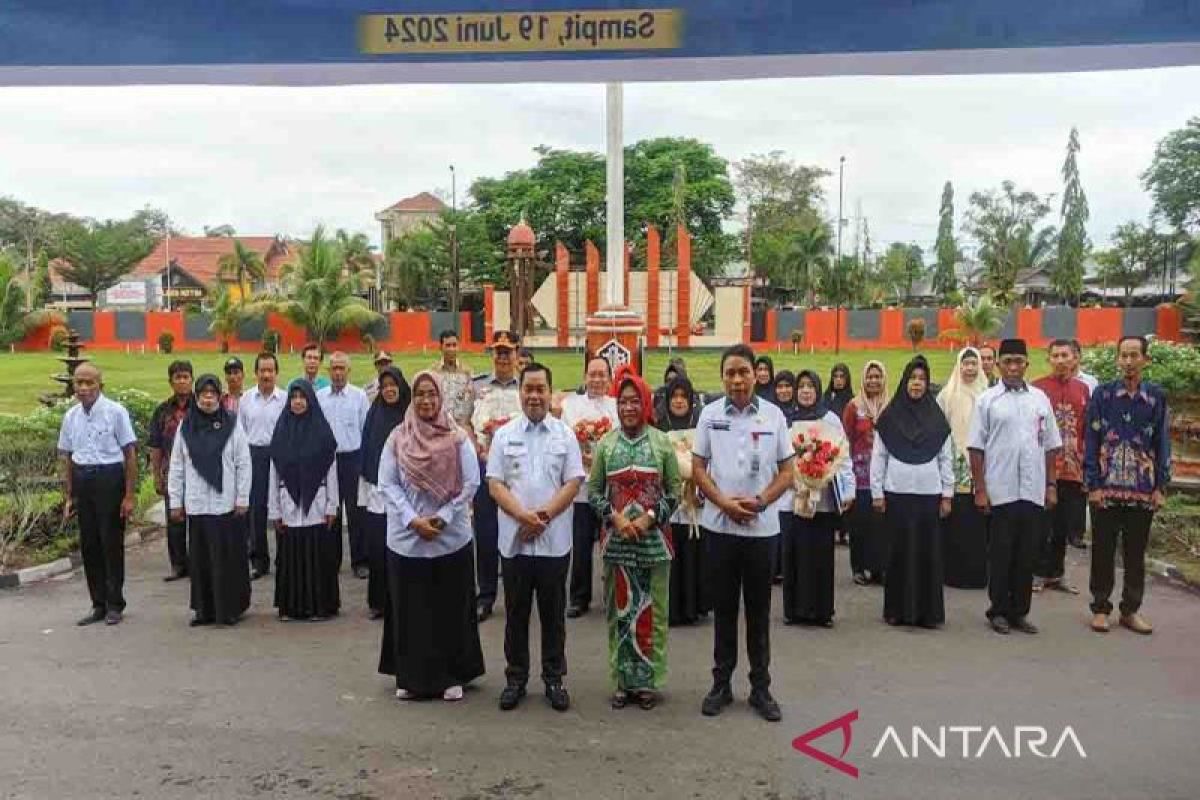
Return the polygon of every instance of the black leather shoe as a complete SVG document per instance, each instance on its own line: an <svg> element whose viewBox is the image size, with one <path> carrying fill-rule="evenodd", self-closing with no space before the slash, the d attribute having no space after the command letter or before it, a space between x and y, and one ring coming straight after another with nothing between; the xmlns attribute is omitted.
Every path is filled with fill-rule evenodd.
<svg viewBox="0 0 1200 800"><path fill-rule="evenodd" d="M568 710L570 706L570 698L568 693L564 686L560 683L547 684L545 688L545 695L551 706L555 711L564 712Z"/></svg>
<svg viewBox="0 0 1200 800"><path fill-rule="evenodd" d="M196 627L209 625L213 624L211 620L205 619L198 616L195 616L190 620L189 625L191 627Z"/></svg>
<svg viewBox="0 0 1200 800"><path fill-rule="evenodd" d="M123 619L123 612L115 610L109 610L105 617L105 625L118 625Z"/></svg>
<svg viewBox="0 0 1200 800"><path fill-rule="evenodd" d="M526 690L524 685L514 684L509 683L504 689L500 695L499 704L500 709L504 711L514 710L517 706L526 695Z"/></svg>
<svg viewBox="0 0 1200 800"><path fill-rule="evenodd" d="M567 617L573 619L578 618L586 614L588 610L587 607L573 606L568 607L566 614Z"/></svg>
<svg viewBox="0 0 1200 800"><path fill-rule="evenodd" d="M715 684L702 702L702 715L711 717L719 715L724 709L733 702L733 696L731 688L728 684Z"/></svg>
<svg viewBox="0 0 1200 800"><path fill-rule="evenodd" d="M752 691L748 700L750 706L765 720L771 722L777 722L781 720L782 716L780 707L767 689Z"/></svg>
<svg viewBox="0 0 1200 800"><path fill-rule="evenodd" d="M477 609L477 618L478 622L484 622L493 614L492 606L480 604Z"/></svg>
<svg viewBox="0 0 1200 800"><path fill-rule="evenodd" d="M1021 618L1011 623L1011 628L1026 634L1037 634L1040 630L1032 623L1025 618Z"/></svg>
<svg viewBox="0 0 1200 800"><path fill-rule="evenodd" d="M998 616L991 619L991 628L997 633L1005 635L1010 633L1011 628L1007 620L1004 617Z"/></svg>
<svg viewBox="0 0 1200 800"><path fill-rule="evenodd" d="M80 619L76 623L77 626L85 626L97 623L103 621L106 615L104 609L94 609L88 615Z"/></svg>

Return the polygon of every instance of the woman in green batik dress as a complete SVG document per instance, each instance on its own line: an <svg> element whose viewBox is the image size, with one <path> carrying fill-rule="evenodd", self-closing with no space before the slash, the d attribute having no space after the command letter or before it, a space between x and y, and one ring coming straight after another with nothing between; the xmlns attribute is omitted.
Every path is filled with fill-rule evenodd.
<svg viewBox="0 0 1200 800"><path fill-rule="evenodd" d="M650 425L652 414L651 391L640 377L629 374L619 379L617 407L620 428L608 434L597 444L588 485L590 503L602 520L600 553L603 557L609 639L609 667L615 689L612 708L624 708L631 700L647 711L657 705L658 693L665 683L670 570L674 551L669 522L679 500L681 483L676 456L668 436Z"/></svg>

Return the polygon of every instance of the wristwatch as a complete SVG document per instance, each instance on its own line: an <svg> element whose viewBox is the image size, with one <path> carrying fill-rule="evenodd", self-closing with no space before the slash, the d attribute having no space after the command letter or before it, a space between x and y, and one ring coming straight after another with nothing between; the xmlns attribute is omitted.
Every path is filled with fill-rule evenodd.
<svg viewBox="0 0 1200 800"><path fill-rule="evenodd" d="M760 512L765 511L767 507L767 505L764 501L761 495L756 495L754 499L755 499L758 505Z"/></svg>

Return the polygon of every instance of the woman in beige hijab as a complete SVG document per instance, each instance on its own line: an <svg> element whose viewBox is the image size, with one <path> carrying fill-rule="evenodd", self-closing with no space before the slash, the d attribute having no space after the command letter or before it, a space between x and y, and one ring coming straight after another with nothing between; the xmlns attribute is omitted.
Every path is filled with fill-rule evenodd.
<svg viewBox="0 0 1200 800"><path fill-rule="evenodd" d="M955 493L950 517L944 521L943 540L944 578L946 585L961 588L987 588L987 519L975 508L967 448L967 439L977 399L988 388L986 376L982 375L980 353L975 347L966 347L959 352L953 374L937 396L937 402L949 422L954 449Z"/></svg>

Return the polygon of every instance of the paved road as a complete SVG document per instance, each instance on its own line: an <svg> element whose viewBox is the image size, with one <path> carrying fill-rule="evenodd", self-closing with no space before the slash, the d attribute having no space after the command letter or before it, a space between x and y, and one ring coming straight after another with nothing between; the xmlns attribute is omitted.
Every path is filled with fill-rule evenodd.
<svg viewBox="0 0 1200 800"><path fill-rule="evenodd" d="M270 609L270 581L256 583L252 614L235 630L187 628L187 585L161 583L166 561L162 540L130 551L127 622L117 628L72 626L87 604L80 575L0 595L0 798L456 798L852 798L1200 798L1200 600L1159 584L1150 588L1146 610L1160 630L1147 640L1121 630L1103 637L1088 632L1085 602L1060 595L1036 598L1034 615L1043 635L998 637L984 627L982 592L947 591L948 627L937 632L890 629L878 621L882 593L850 584L845 549L839 549L838 626L833 630L773 629L775 689L786 714L780 725L761 723L741 701L718 720L702 719L697 708L708 683L711 625L672 631L670 693L657 711L609 710L604 679L605 641L599 614L569 623L568 652L574 708L560 716L535 696L517 711L504 715L495 707L502 676L502 615L482 626L489 673L461 704L398 704L387 679L375 673L380 628L363 613L365 583L343 574L345 615L328 623L278 623ZM909 750L913 724L937 738L937 726L999 726L1011 751L1014 724L1048 728L1047 753L1070 724L1087 756L1084 760L1069 742L1057 759L1007 758L993 739L981 758L962 758L961 734L952 734L945 757L903 758L891 742L876 759L871 754L890 725ZM793 737L853 710L860 711L846 759L861 770L856 780L792 750ZM822 750L840 754L840 733L816 742ZM1086 583L1085 566L1074 564L1074 580ZM744 670L734 690L745 699ZM984 736L969 739L973 757Z"/></svg>

